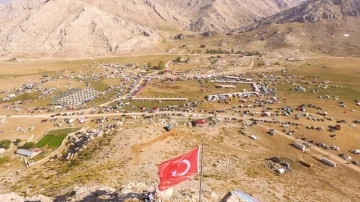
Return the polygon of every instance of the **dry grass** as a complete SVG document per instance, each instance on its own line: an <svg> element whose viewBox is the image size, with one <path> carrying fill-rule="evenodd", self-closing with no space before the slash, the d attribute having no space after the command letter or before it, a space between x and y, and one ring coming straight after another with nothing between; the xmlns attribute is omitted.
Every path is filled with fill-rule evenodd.
<svg viewBox="0 0 360 202"><path fill-rule="evenodd" d="M221 89L215 88L216 84L212 83L206 83L202 84L195 80L191 80L172 82L166 82L157 80L153 80L147 87L142 90L139 96L154 97L184 97L189 98L190 101L199 101L204 100L205 96L209 94L229 93L234 92L240 92L244 89L250 91L251 89L250 85L244 84L240 84L234 85L238 88L234 89Z"/></svg>

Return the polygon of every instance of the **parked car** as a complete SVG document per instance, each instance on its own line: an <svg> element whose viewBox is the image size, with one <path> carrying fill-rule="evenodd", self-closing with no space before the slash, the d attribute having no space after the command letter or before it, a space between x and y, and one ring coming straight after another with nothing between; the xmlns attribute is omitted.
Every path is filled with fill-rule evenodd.
<svg viewBox="0 0 360 202"><path fill-rule="evenodd" d="M360 164L360 162L358 161L352 161L352 164L357 165L359 166Z"/></svg>
<svg viewBox="0 0 360 202"><path fill-rule="evenodd" d="M339 147L334 145L334 146L329 147L333 150L339 151L340 148Z"/></svg>
<svg viewBox="0 0 360 202"><path fill-rule="evenodd" d="M346 160L351 160L353 158L349 156L347 156L342 157Z"/></svg>
<svg viewBox="0 0 360 202"><path fill-rule="evenodd" d="M289 163L283 162L280 164L285 167L287 170L291 171L292 170Z"/></svg>

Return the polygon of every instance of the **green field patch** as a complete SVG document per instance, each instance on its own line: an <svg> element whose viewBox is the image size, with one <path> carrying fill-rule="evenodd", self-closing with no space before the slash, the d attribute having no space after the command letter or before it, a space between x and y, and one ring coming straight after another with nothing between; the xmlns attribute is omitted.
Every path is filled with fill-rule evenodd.
<svg viewBox="0 0 360 202"><path fill-rule="evenodd" d="M89 82L91 83L91 87L98 91L103 91L110 87L110 85L107 85L107 84L102 81L104 80L99 80L101 81Z"/></svg>
<svg viewBox="0 0 360 202"><path fill-rule="evenodd" d="M42 148L47 147L53 149L60 147L60 146L69 133L75 132L81 129L79 128L68 128L66 129L54 130L50 131L42 138L36 143L36 145L38 148Z"/></svg>

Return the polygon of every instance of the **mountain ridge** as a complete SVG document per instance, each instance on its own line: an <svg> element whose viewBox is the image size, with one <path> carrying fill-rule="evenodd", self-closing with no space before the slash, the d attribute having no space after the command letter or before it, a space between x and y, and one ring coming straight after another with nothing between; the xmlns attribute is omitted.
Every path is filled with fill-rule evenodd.
<svg viewBox="0 0 360 202"><path fill-rule="evenodd" d="M243 31L249 31L270 23L283 24L292 22L307 23L312 23L317 22L323 20L342 20L348 17L360 17L360 0L309 0L299 5L289 9L268 17L263 19L260 21L246 27Z"/></svg>
<svg viewBox="0 0 360 202"><path fill-rule="evenodd" d="M259 1L245 0L213 0L209 1L199 0L141 0L137 1L131 0L118 1L114 0L23 0L4 5L0 5L0 38L0 57L6 58L13 57L72 57L100 56L126 54L133 52L146 52L159 49L166 46L162 39L169 38L169 32L181 32L185 31L196 32L202 32L215 31L221 33L226 33L237 28L249 25L263 18L299 4L300 0L263 0ZM56 12L52 11L56 8Z"/></svg>

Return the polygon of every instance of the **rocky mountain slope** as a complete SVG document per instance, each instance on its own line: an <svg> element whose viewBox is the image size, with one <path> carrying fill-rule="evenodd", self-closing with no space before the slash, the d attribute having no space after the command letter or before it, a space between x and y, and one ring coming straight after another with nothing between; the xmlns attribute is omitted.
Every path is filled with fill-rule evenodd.
<svg viewBox="0 0 360 202"><path fill-rule="evenodd" d="M281 24L292 22L297 22L304 23L308 22L312 23L324 20L328 20L345 21L348 17L360 18L360 0L310 0L290 9L287 10L266 18L247 27L245 30L250 30L270 23Z"/></svg>
<svg viewBox="0 0 360 202"><path fill-rule="evenodd" d="M248 25L262 18L297 5L302 0L263 0L259 1L247 0L186 0L182 1L174 0L143 0L137 1L129 0L25 0L15 0L12 4L0 5L0 57L75 57L109 55L128 53L134 51L145 51L159 45L160 41L164 38L165 32L186 30L193 31L212 31L225 32L243 26Z"/></svg>
<svg viewBox="0 0 360 202"><path fill-rule="evenodd" d="M35 0L33 1L15 2L15 3L0 7L0 56L14 56L19 57L28 55L44 57L48 56L63 57L76 57L88 55L103 55L128 52L136 46L137 50L146 48L153 44L157 43L159 36L153 29L145 27L130 21L122 19L79 1L67 0ZM53 12L55 7L57 12Z"/></svg>
<svg viewBox="0 0 360 202"><path fill-rule="evenodd" d="M213 0L185 0L181 1L175 0L144 0L140 1L126 0L121 1L111 0L82 0L82 1L99 9L124 19L135 22L144 26L148 26L159 29L185 30L196 31L226 31L241 26L250 24L262 18L292 7L299 4L302 0Z"/></svg>
<svg viewBox="0 0 360 202"><path fill-rule="evenodd" d="M360 0L310 0L290 9L266 18L251 25L244 28L236 29L241 33L239 37L249 47L253 47L256 43L258 49L270 51L283 49L285 54L295 51L299 53L307 55L315 53L332 55L337 56L352 56L356 57L360 56L360 38L358 37L360 33Z"/></svg>

